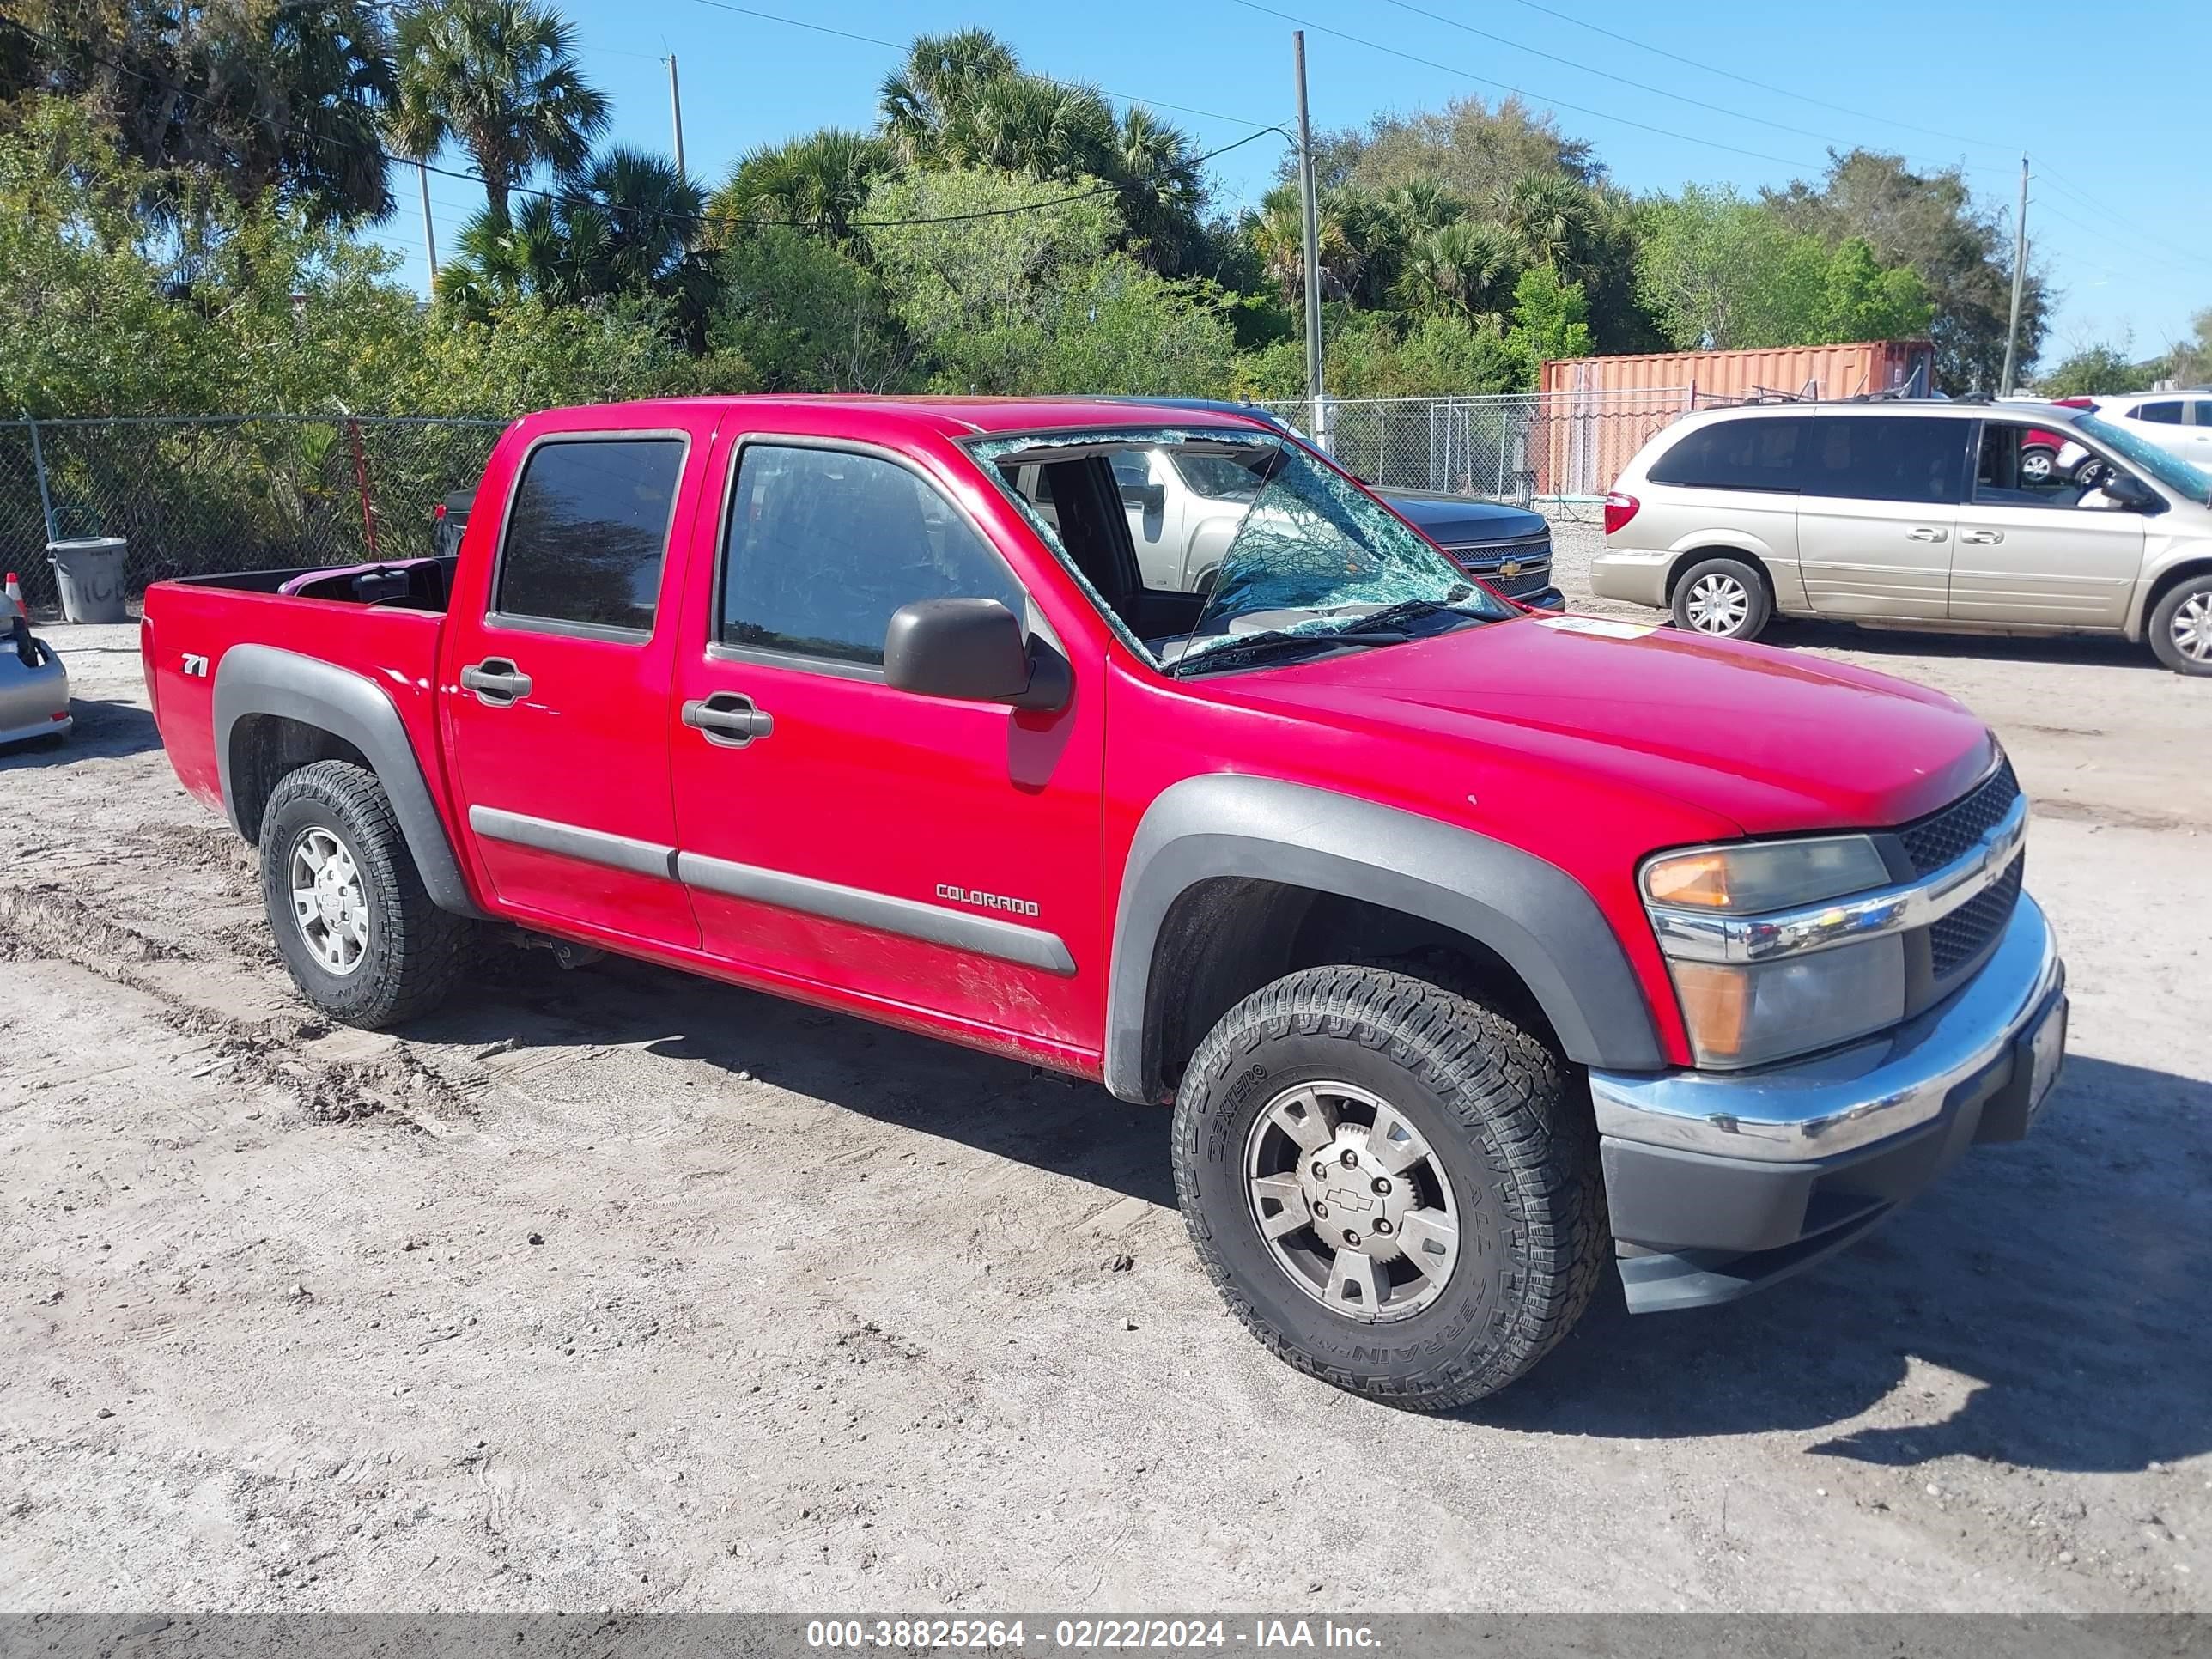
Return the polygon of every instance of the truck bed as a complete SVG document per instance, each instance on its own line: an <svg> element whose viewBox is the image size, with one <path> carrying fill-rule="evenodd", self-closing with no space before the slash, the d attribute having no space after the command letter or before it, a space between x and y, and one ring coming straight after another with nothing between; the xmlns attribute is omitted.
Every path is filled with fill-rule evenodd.
<svg viewBox="0 0 2212 1659"><path fill-rule="evenodd" d="M146 592L141 636L142 658L155 719L181 781L192 794L229 816L222 799L221 757L215 752L215 672L224 653L243 647L265 647L336 665L364 674L391 698L426 765L431 790L442 796L442 780L434 775L437 741L434 701L440 638L454 562L451 557L332 570L317 567L198 576L155 584ZM365 573L380 569L395 572L393 579L363 580ZM305 592L281 592L288 584L305 585Z"/></svg>

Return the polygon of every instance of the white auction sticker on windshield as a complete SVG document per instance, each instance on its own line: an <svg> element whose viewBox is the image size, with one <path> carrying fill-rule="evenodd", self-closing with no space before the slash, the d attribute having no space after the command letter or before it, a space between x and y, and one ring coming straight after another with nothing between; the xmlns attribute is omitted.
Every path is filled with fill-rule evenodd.
<svg viewBox="0 0 2212 1659"><path fill-rule="evenodd" d="M1630 640L1642 638L1656 631L1658 623L1630 623L1601 618L1568 615L1555 615L1534 618L1540 625L1560 630L1613 639Z"/></svg>

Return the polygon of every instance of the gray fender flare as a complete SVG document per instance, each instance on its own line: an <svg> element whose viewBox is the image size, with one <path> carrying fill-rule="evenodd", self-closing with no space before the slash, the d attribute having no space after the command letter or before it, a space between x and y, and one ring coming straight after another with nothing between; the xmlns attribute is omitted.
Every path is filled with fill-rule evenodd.
<svg viewBox="0 0 2212 1659"><path fill-rule="evenodd" d="M1265 778L1219 775L1184 780L1162 793L1146 811L1132 842L1117 908L1109 988L1104 1084L1117 1097L1156 1102L1162 1094L1146 1049L1150 981L1156 942L1174 902L1196 883L1223 877L1266 880L1365 901L1435 921L1483 943L1515 970L1540 1005L1571 1060L1619 1071L1657 1070L1666 1064L1644 991L1610 926L1587 890L1563 870L1518 848L1442 822L1321 789Z"/></svg>
<svg viewBox="0 0 2212 1659"><path fill-rule="evenodd" d="M389 695L365 676L313 658L268 646L246 644L225 651L216 668L212 721L225 813L242 836L255 842L260 826L240 822L231 775L234 728L240 720L256 714L278 716L326 732L352 745L367 758L391 802L410 854L429 896L441 908L472 917L482 915L471 898L404 723Z"/></svg>

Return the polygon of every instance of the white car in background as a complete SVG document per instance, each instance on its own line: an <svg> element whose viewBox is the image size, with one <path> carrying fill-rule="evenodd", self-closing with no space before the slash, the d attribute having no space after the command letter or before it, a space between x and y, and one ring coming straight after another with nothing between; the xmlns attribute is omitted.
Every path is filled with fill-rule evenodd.
<svg viewBox="0 0 2212 1659"><path fill-rule="evenodd" d="M2212 465L2212 387L2056 400L2068 407L2092 410L2106 420L2126 422L2127 428L2154 445L2203 468Z"/></svg>

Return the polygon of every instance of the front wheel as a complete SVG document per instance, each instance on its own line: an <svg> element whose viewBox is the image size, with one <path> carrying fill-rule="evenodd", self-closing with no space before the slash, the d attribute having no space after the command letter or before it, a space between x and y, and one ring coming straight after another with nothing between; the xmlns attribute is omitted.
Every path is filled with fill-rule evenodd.
<svg viewBox="0 0 2212 1659"><path fill-rule="evenodd" d="M1700 561L1684 572L1675 586L1670 605L1676 626L1712 637L1749 640L1759 635L1771 616L1772 600L1764 574L1745 561L1729 557L1712 557Z"/></svg>
<svg viewBox="0 0 2212 1659"><path fill-rule="evenodd" d="M2148 629L2149 641L2159 660L2175 672L2194 676L2212 675L2212 573L2187 577L2162 596L2153 610Z"/></svg>
<svg viewBox="0 0 2212 1659"><path fill-rule="evenodd" d="M323 760L289 773L278 782L264 808L259 840L264 902L279 950L299 988L317 1008L344 1024L380 1030L424 1013L446 996L464 967L473 930L469 921L438 908L423 886L385 790L373 773L349 763Z"/></svg>
<svg viewBox="0 0 2212 1659"><path fill-rule="evenodd" d="M1307 969L1267 986L1232 1008L1202 1042L1177 1091L1173 1138L1177 1193L1196 1251L1231 1309L1264 1345L1297 1369L1369 1399L1419 1410L1443 1410L1486 1396L1528 1372L1581 1316L1603 1267L1607 1236L1594 1127L1565 1065L1533 1034L1497 1010L1407 975L1370 966Z"/></svg>

